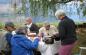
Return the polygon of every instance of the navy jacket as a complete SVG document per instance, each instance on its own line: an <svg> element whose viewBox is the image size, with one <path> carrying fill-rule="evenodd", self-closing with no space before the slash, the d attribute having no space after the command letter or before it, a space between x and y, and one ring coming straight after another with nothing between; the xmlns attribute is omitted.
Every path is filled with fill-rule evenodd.
<svg viewBox="0 0 86 55"><path fill-rule="evenodd" d="M70 44L74 43L77 39L76 34L76 26L73 20L69 19L66 15L64 18L65 19L63 19L60 21L58 29L59 29L59 34L57 34L57 39L59 39L61 40L61 44L64 45ZM60 38L58 38L58 37L59 37Z"/></svg>
<svg viewBox="0 0 86 55"><path fill-rule="evenodd" d="M11 39L13 35L11 34L13 33L9 32L8 33L7 32L5 36L7 41L7 42L9 45L10 46Z"/></svg>
<svg viewBox="0 0 86 55"><path fill-rule="evenodd" d="M33 43L31 40L27 39L25 35L14 35L11 40L11 45L12 49L11 47L12 51L12 55L33 55L33 50L37 48L38 46L39 39L35 39Z"/></svg>

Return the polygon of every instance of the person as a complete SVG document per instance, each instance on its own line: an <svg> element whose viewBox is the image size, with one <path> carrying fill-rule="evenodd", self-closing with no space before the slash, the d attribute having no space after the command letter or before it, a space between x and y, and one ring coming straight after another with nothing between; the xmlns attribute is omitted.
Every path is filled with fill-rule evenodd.
<svg viewBox="0 0 86 55"><path fill-rule="evenodd" d="M61 20L59 24L58 29L58 31L59 29L58 34L55 34L52 36L57 38L55 39L61 40L61 46L59 50L59 55L71 55L71 52L73 48L77 42L76 31L76 26L73 20L66 16L66 14L64 10L57 10L55 14L56 18L60 19Z"/></svg>
<svg viewBox="0 0 86 55"><path fill-rule="evenodd" d="M28 29L28 33L32 31L37 34L38 34L39 30L39 27L35 24L33 22L31 17L28 17L28 19L26 19L26 23L25 24ZM41 53L39 51L35 50L34 51L34 55L41 55Z"/></svg>
<svg viewBox="0 0 86 55"><path fill-rule="evenodd" d="M3 29L1 30L0 31L0 55L3 55L5 50L6 50L7 40L6 42L5 34L8 32Z"/></svg>
<svg viewBox="0 0 86 55"><path fill-rule="evenodd" d="M38 33L39 29L39 27L37 25L32 22L32 18L30 16L27 20L26 18L26 23L25 24L29 31L31 31L29 30L36 32L34 33Z"/></svg>
<svg viewBox="0 0 86 55"><path fill-rule="evenodd" d="M6 46L5 55L11 55L11 48L10 50L11 46L11 42L10 44L12 36L16 34L15 32L15 28L16 29L14 24L12 23L14 22L6 22L5 25L5 30L8 32L5 34L5 38L7 42Z"/></svg>
<svg viewBox="0 0 86 55"><path fill-rule="evenodd" d="M42 32L44 36L52 36L53 34L58 32L57 28L49 23L50 22L45 21L47 22L44 22L44 26L39 29L39 34L40 36Z"/></svg>
<svg viewBox="0 0 86 55"><path fill-rule="evenodd" d="M38 44L40 40L39 38L35 38L35 40L33 42L25 36L29 33L27 33L27 28L23 27L21 27L16 31L16 35L13 36L11 40L11 44L12 48L11 47L12 51L12 54L10 55L34 55L33 50L37 48L38 46Z"/></svg>
<svg viewBox="0 0 86 55"><path fill-rule="evenodd" d="M46 37L50 37L54 34L58 32L57 28L49 23L50 22L45 22L43 28L42 26L39 30L39 36L43 37L42 38L42 39L46 39ZM60 41L54 41L54 42L53 44L53 40L51 44L46 44L48 43L44 44L48 46L45 52L44 51L42 55L55 55L57 52L60 45L60 42L59 44ZM41 53L42 53L42 52L41 51Z"/></svg>

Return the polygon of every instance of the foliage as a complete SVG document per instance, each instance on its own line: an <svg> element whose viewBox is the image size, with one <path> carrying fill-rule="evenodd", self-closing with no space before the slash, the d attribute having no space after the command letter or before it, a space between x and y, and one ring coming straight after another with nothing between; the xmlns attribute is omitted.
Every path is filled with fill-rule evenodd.
<svg viewBox="0 0 86 55"><path fill-rule="evenodd" d="M78 42L74 49L73 48L73 53L79 53L80 51L79 47L86 47L86 28L78 28L77 30L77 34ZM86 53L82 53L82 55L86 55Z"/></svg>
<svg viewBox="0 0 86 55"><path fill-rule="evenodd" d="M53 22L49 24L56 26L57 27L59 23L57 22ZM36 23L38 27L42 27L44 24L45 23Z"/></svg>
<svg viewBox="0 0 86 55"><path fill-rule="evenodd" d="M81 5L81 9L84 17L85 15L86 17L86 4L85 0L80 0L82 4Z"/></svg>
<svg viewBox="0 0 86 55"><path fill-rule="evenodd" d="M79 0L82 2L83 2L83 0Z"/></svg>
<svg viewBox="0 0 86 55"><path fill-rule="evenodd" d="M24 15L26 10L26 6L25 3L26 5L26 0L22 0L22 9L21 10Z"/></svg>
<svg viewBox="0 0 86 55"><path fill-rule="evenodd" d="M86 16L86 7L83 11L83 15Z"/></svg>
<svg viewBox="0 0 86 55"><path fill-rule="evenodd" d="M30 3L30 7L29 8L31 17L32 16L46 16L44 17L48 16L49 11L51 10L53 12L51 12L53 15L56 10L56 4L64 4L73 0L29 0L28 4L29 3ZM18 13L19 12L25 15L27 8L26 10L26 6L27 0L21 0L22 2L22 8L17 11L16 6L16 4L14 4L15 9L17 12ZM86 14L86 9L84 9L85 7L84 8L82 4L81 8L82 6L83 12L84 17ZM83 3L84 0L79 0ZM79 12L78 14L80 15ZM78 12L78 9L77 10Z"/></svg>
<svg viewBox="0 0 86 55"><path fill-rule="evenodd" d="M51 10L54 12L56 11L56 4L59 3L65 3L73 0L29 0L30 4L30 6L31 14L37 16L39 14L43 16L48 16L48 11Z"/></svg>
<svg viewBox="0 0 86 55"><path fill-rule="evenodd" d="M30 14L33 16L38 16L36 15L44 16L48 16L48 11L51 10L54 12L56 11L56 7L55 4L60 3L66 3L70 1L73 1L71 0L29 0L28 4L29 2L30 4ZM26 2L27 4L26 0L22 0L22 10L21 8L22 13L24 13L25 15L26 9Z"/></svg>
<svg viewBox="0 0 86 55"><path fill-rule="evenodd" d="M4 24L0 22L0 28L1 30L4 26Z"/></svg>

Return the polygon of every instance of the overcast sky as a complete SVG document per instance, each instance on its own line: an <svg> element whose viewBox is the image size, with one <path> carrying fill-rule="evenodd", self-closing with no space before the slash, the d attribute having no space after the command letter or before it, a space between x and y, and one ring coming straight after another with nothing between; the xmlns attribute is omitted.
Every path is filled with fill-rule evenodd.
<svg viewBox="0 0 86 55"><path fill-rule="evenodd" d="M10 0L0 0L0 4L9 4L10 2Z"/></svg>

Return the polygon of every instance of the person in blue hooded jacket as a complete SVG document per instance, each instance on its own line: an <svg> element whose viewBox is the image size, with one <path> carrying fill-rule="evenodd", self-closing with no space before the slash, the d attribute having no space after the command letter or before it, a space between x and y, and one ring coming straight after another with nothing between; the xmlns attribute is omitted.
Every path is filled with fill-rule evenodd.
<svg viewBox="0 0 86 55"><path fill-rule="evenodd" d="M38 47L39 39L40 38L36 38L33 42L26 37L27 31L27 29L26 28L22 28L22 27L18 29L16 33L16 36L15 34L13 38L12 36L11 43L12 49L11 47L12 51L12 54L10 55L34 55L33 50L37 48Z"/></svg>

